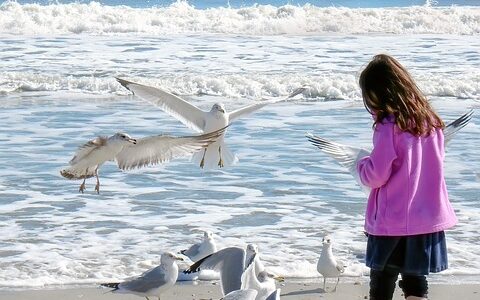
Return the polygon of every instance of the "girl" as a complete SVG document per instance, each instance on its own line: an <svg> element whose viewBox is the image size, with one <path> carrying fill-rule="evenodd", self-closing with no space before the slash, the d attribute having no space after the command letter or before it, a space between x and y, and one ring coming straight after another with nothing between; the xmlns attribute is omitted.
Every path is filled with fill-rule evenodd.
<svg viewBox="0 0 480 300"><path fill-rule="evenodd" d="M426 299L428 287L426 276L430 272L439 272L447 268L447 254L444 230L455 225L457 221L455 214L449 201L443 171L444 147L443 122L431 107L405 68L391 56L381 54L374 57L361 74L359 82L365 107L374 119L373 150L369 156L359 159L357 163L357 170L363 184L372 188L368 200L365 224L365 230L368 236L366 256L366 265L371 268L370 277L370 299L381 300L392 299L398 275L401 274L402 279L399 284L403 291L406 299Z"/></svg>

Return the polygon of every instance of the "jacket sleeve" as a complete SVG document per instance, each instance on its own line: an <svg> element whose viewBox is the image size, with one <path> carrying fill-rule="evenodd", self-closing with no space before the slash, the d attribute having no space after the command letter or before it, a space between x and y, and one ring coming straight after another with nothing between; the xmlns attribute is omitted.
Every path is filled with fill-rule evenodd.
<svg viewBox="0 0 480 300"><path fill-rule="evenodd" d="M378 123L375 128L373 138L373 143L374 147L370 155L361 159L357 163L357 169L361 182L365 185L372 188L377 188L386 184L391 175L393 162L397 157L395 150L394 137L394 123L386 122L388 123Z"/></svg>

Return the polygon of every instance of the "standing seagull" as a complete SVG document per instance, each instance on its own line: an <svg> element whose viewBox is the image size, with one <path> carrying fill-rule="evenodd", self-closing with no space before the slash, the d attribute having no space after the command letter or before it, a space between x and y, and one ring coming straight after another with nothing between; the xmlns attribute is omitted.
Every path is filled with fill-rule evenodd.
<svg viewBox="0 0 480 300"><path fill-rule="evenodd" d="M180 251L180 253L190 258L194 262L195 262L217 251L216 243L213 238L213 233L209 231L204 231L204 234L202 242L194 244L189 248L185 250Z"/></svg>
<svg viewBox="0 0 480 300"><path fill-rule="evenodd" d="M161 89L132 82L122 79L116 78L119 83L136 95L145 100L158 106L167 113L176 118L188 127L199 132L207 132L217 130L226 126L231 122L237 119L253 112L269 104L286 100L295 96L303 92L306 88L304 87L296 89L286 99L265 101L249 105L231 112L227 113L223 104L214 104L209 112L203 111L178 96ZM202 168L224 167L233 164L236 159L235 155L227 148L224 142L224 134L218 140L207 147L203 151L197 152L192 159Z"/></svg>
<svg viewBox="0 0 480 300"><path fill-rule="evenodd" d="M344 266L340 262L336 261L335 257L333 256L331 240L329 236L325 236L322 241L322 251L319 259L317 265L317 270L323 277L323 289L326 293L326 278L337 278L337 282L332 292L335 292L340 279L339 277L344 271Z"/></svg>
<svg viewBox="0 0 480 300"><path fill-rule="evenodd" d="M61 171L60 174L64 177L70 179L84 179L78 190L83 193L85 189L85 180L96 175L97 181L95 191L99 192L100 184L98 174L98 170L104 162L111 160L116 160L119 168L125 170L163 163L175 158L189 155L207 146L212 143L224 133L225 128L213 132L196 136L191 136L177 137L164 135L152 136L136 140L124 133L117 133L110 137L98 137L88 142L79 148L70 162L70 167Z"/></svg>
<svg viewBox="0 0 480 300"><path fill-rule="evenodd" d="M215 270L220 272L220 282L223 295L226 295L233 291L241 289L242 285L242 275L246 268L252 264L259 248L253 244L249 244L245 249L237 247L231 247L225 248L206 257L196 262L188 269L183 272L187 273L196 272L200 270L207 269Z"/></svg>
<svg viewBox="0 0 480 300"><path fill-rule="evenodd" d="M161 294L170 288L175 284L178 274L178 267L175 260L183 260L182 258L178 257L172 253L166 252L161 255L161 264L153 269L147 271L138 277L136 278L118 283L107 283L101 284L101 286L113 288L112 293L121 293L134 294L138 296L144 297L149 300L149 297L156 297L160 300Z"/></svg>

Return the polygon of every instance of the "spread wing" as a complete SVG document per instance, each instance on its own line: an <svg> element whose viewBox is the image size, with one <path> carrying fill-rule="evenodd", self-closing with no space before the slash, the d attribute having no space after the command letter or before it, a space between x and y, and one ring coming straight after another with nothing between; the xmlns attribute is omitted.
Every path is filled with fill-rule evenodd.
<svg viewBox="0 0 480 300"><path fill-rule="evenodd" d="M202 135L178 137L163 135L154 136L138 139L136 144L127 146L115 157L119 168L125 170L144 167L150 165L154 165L169 161L173 159L190 155L214 142L218 137L222 135L226 128Z"/></svg>
<svg viewBox="0 0 480 300"><path fill-rule="evenodd" d="M244 267L245 250L241 248L237 247L229 247L218 251L214 253L203 258L192 265L184 272L187 273L196 272L200 270L207 269L221 271L225 265L233 265L238 263L240 268L243 272Z"/></svg>
<svg viewBox="0 0 480 300"><path fill-rule="evenodd" d="M302 88L298 88L291 93L288 97L280 100L276 100L264 101L252 104L239 109L233 111L229 113L229 120L232 121L241 117L249 114L269 104L275 103L287 100L305 91L307 87L300 87Z"/></svg>
<svg viewBox="0 0 480 300"><path fill-rule="evenodd" d="M471 110L452 122L446 125L446 126L443 131L444 133L444 142L446 146L459 130L466 126L470 121L472 117L473 113L473 109Z"/></svg>
<svg viewBox="0 0 480 300"><path fill-rule="evenodd" d="M100 147L106 145L107 141L107 137L98 137L94 139L89 141L83 145L79 147L73 158L72 158L68 164L73 165L77 163L86 157L94 151Z"/></svg>
<svg viewBox="0 0 480 300"><path fill-rule="evenodd" d="M327 154L333 158L339 163L343 166L349 169L353 168L360 153L364 149L356 147L349 146L338 143L333 142L312 134L307 134L306 137L313 145L317 147L323 152Z"/></svg>
<svg viewBox="0 0 480 300"><path fill-rule="evenodd" d="M162 89L131 82L120 78L115 79L123 86L139 97L157 106L169 114L177 119L188 127L199 132L203 132L205 124L205 112L203 111L179 97Z"/></svg>

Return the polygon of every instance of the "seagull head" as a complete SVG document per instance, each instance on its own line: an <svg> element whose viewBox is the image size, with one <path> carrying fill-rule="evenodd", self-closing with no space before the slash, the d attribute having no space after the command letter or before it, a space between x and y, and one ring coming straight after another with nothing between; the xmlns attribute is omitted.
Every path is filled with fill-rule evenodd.
<svg viewBox="0 0 480 300"><path fill-rule="evenodd" d="M332 239L331 240L330 236L326 235L328 236L324 236L322 240L322 244L323 246L327 246L331 245Z"/></svg>
<svg viewBox="0 0 480 300"><path fill-rule="evenodd" d="M204 231L204 240L209 240L213 239L213 233L210 231Z"/></svg>
<svg viewBox="0 0 480 300"><path fill-rule="evenodd" d="M136 144L137 143L136 139L134 139L126 133L118 132L111 138L116 141L120 141L128 143Z"/></svg>
<svg viewBox="0 0 480 300"><path fill-rule="evenodd" d="M258 246L255 244L248 244L247 247L247 253L252 254L257 254L258 252Z"/></svg>
<svg viewBox="0 0 480 300"><path fill-rule="evenodd" d="M219 103L215 103L212 107L211 112L215 112L216 113L220 112L220 113L224 114L226 113L225 106L223 104Z"/></svg>
<svg viewBox="0 0 480 300"><path fill-rule="evenodd" d="M278 276L275 274L265 270L258 273L257 277L260 282L265 282L271 280L275 280L281 282L285 281L284 280L284 277Z"/></svg>
<svg viewBox="0 0 480 300"><path fill-rule="evenodd" d="M171 264L177 260L182 261L183 261L183 258L180 257L175 255L174 253L170 252L164 252L161 256L161 263L164 264Z"/></svg>

